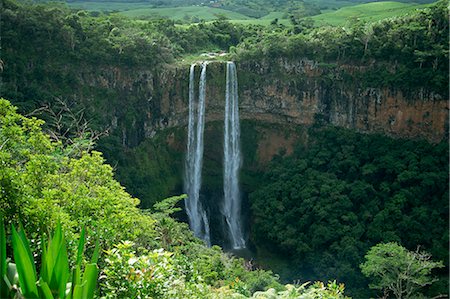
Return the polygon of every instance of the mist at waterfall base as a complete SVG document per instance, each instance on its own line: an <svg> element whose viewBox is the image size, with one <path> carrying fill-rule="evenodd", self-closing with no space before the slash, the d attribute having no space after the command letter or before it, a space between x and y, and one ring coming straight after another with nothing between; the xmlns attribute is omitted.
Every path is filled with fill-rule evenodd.
<svg viewBox="0 0 450 299"><path fill-rule="evenodd" d="M248 251L244 233L248 229L247 216L244 212L249 211L246 195L239 190L239 172L242 162L240 147L240 133L238 103L238 92L236 67L234 63L228 62L226 66L226 74L224 99L223 124L205 125L205 106L208 96L205 92L207 83L206 78L207 63L202 63L201 66L191 65L189 75L189 117L187 131L187 139L185 165L184 192L189 195L185 200L185 208L191 229L196 236L204 240L205 244L209 245L216 244L243 257L250 257L252 252ZM212 179L216 182L222 181L222 186L207 184ZM200 76L194 71L201 68ZM206 165L202 165L204 161L203 153L205 155ZM197 97L196 90L198 85L199 91Z"/></svg>

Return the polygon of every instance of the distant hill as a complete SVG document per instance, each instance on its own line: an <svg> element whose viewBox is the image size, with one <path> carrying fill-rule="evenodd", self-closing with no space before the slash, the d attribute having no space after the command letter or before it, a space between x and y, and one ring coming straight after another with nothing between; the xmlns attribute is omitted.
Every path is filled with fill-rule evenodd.
<svg viewBox="0 0 450 299"><path fill-rule="evenodd" d="M351 20L356 18L367 21L376 21L390 17L401 16L416 10L429 6L429 4L403 3L387 1L385 2L375 2L362 4L340 8L341 9L331 12L329 12L314 16L312 18L318 25L327 25L340 26Z"/></svg>
<svg viewBox="0 0 450 299"><path fill-rule="evenodd" d="M199 22L201 20L210 21L218 18L219 17L224 17L230 19L246 20L251 18L242 14L235 12L218 8L211 7L205 6L189 6L185 7L177 7L149 8L141 8L125 11L120 14L130 17L137 18L142 18L156 16L168 18L175 20L183 20L195 22Z"/></svg>
<svg viewBox="0 0 450 299"><path fill-rule="evenodd" d="M400 0L396 2L375 2L368 0L208 0L126 0L115 0L75 1L70 0L66 2L72 7L91 11L118 12L129 17L138 19L161 18L169 18L180 22L189 23L203 21L209 21L219 18L226 18L238 23L268 25L276 19L282 24L288 25L290 18L300 19L306 17L311 17L317 25L343 25L354 17L369 21L374 21L389 17L404 15L418 8L426 7L424 3L432 3L432 0Z"/></svg>

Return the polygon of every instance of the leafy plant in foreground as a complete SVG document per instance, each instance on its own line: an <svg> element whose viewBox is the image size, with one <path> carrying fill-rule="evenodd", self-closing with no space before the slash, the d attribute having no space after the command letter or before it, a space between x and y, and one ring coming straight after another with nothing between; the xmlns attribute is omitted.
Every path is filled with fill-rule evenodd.
<svg viewBox="0 0 450 299"><path fill-rule="evenodd" d="M106 264L102 272L100 287L101 293L105 298L160 298L162 299L207 298L209 292L209 288L192 270L190 266L183 258L163 249L148 250L140 248L138 253L134 248L135 243L128 241L123 241L112 249L106 251Z"/></svg>
<svg viewBox="0 0 450 299"><path fill-rule="evenodd" d="M312 299L348 299L350 298L344 295L344 285L336 283L336 281L331 281L326 285L322 282L318 281L310 285L310 281L298 286L292 285L286 285L286 289L281 291L276 291L275 289L271 288L266 291L262 291L256 292L249 298L272 299L270 298L279 299L293 299L297 298ZM246 298L248 297L242 296L234 296L233 298Z"/></svg>
<svg viewBox="0 0 450 299"><path fill-rule="evenodd" d="M12 263L6 256L6 234L4 225L2 220L0 232L0 241L1 295L2 298L12 298L16 296L28 298L40 298L51 299L55 298L76 299L89 299L93 298L96 287L98 272L97 263L99 252L98 244L95 250L91 261L85 266L83 274L81 271L82 261L85 242L85 230L83 229L79 240L77 253L76 262L72 271L70 271L69 262L65 239L59 223L53 236L49 236L48 243L42 238L41 270L38 277L35 264L28 240L23 229L16 230L12 225L12 240L13 254L15 263Z"/></svg>

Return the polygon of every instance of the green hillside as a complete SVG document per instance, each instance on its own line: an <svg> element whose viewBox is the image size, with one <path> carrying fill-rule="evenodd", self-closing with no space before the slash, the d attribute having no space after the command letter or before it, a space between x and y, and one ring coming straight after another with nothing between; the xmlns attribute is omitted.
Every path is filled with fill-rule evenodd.
<svg viewBox="0 0 450 299"><path fill-rule="evenodd" d="M311 18L319 25L326 25L341 26L352 19L357 18L367 21L377 21L386 18L405 15L418 9L424 8L429 6L429 4L424 4L404 3L387 1L385 2L375 2L340 8L339 10L314 16Z"/></svg>
<svg viewBox="0 0 450 299"><path fill-rule="evenodd" d="M245 24L264 25L269 25L274 19L278 19L278 23L280 24L287 25L289 24L289 19L285 18L286 13L278 11L274 11L260 18L239 19L234 19L230 21L233 23Z"/></svg>
<svg viewBox="0 0 450 299"><path fill-rule="evenodd" d="M148 3L144 2L114 2L92 1L86 2L82 1L78 2L68 2L67 4L71 7L77 9L81 9L91 11L123 11L133 9L148 8L153 6Z"/></svg>
<svg viewBox="0 0 450 299"><path fill-rule="evenodd" d="M217 15L222 15L230 19L237 19L241 20L250 19L250 18L242 14L237 13L222 9L203 6L186 6L188 7L164 8L143 8L130 10L122 12L121 14L126 16L135 18L138 17L149 17L158 16L165 17L177 20L186 19L197 18L202 19L207 21L217 19Z"/></svg>
<svg viewBox="0 0 450 299"><path fill-rule="evenodd" d="M216 19L219 14L229 19L234 23L245 24L268 25L276 18L279 24L288 25L290 22L287 16L294 12L289 13L288 11L276 10L270 12L259 18L255 18L232 10L207 6L200 6L196 5L177 7L156 7L158 4L145 2L113 2L96 1L92 2L69 2L68 5L73 8L82 9L92 11L118 11L125 16L142 19L163 17L186 22L198 22L202 20L209 21ZM320 8L323 13L311 17L319 25L328 25L339 26L343 25L351 19L358 18L368 21L377 21L385 18L404 15L417 9L429 6L429 4L405 3L387 1L385 2L374 2L355 5L348 1L342 1L322 0L320 1L311 1L309 5L315 5Z"/></svg>
<svg viewBox="0 0 450 299"><path fill-rule="evenodd" d="M378 21L387 18L405 15L413 12L418 9L422 9L429 6L431 4L402 3L390 1L383 2L375 2L343 7L337 10L333 10L311 17L315 22L316 26L328 25L337 26L342 26L353 19L360 19L366 21ZM272 12L267 15L258 19L249 19L243 20L239 19L231 21L235 23L248 24L269 25L273 20L277 18L279 24L287 25L291 23L288 18L283 18L287 15L282 12Z"/></svg>
<svg viewBox="0 0 450 299"><path fill-rule="evenodd" d="M332 11L346 6L351 6L367 2L369 1L360 1L354 2L356 1L336 0L305 0L305 2L310 3L317 6L322 12Z"/></svg>

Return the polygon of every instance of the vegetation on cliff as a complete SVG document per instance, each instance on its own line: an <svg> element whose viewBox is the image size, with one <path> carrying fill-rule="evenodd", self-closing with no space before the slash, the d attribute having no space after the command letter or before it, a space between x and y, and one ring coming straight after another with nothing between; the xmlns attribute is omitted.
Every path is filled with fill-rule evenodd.
<svg viewBox="0 0 450 299"><path fill-rule="evenodd" d="M0 212L8 225L21 223L28 232L31 250L38 255L45 243L39 242L41 236L59 224L63 227L71 265L76 261L80 268L78 237L85 241L85 232L80 231L81 227L87 227L86 249L88 256L92 255L96 241L105 252L99 259L100 276L98 294L110 298L118 297L157 296L161 298L268 298L289 298L304 295L313 298L344 298L342 285L334 283L282 287L271 273L262 270L250 271L244 261L224 255L218 247L207 248L194 238L186 225L177 222L169 216L180 209L175 206L182 197L169 198L156 205L152 214L135 207L138 201L127 194L113 176L111 167L105 164L100 153L86 151L84 139L76 140L69 145L54 141L41 131L42 121L21 116L6 100L0 100L1 181ZM362 135L334 129L316 131L316 137L307 148L299 149L293 157L273 160L273 167L264 178L265 186L251 195L255 226L254 240L273 248L279 248L284 255L294 252L295 263L290 270L310 269L309 277L328 277L334 275L353 284L361 279L352 266L362 261L361 255L374 243L381 241L401 241L404 245L421 243L437 257L447 260L445 241L445 216L448 211L445 205L447 172L442 163L448 150L444 144L433 147L427 143L408 142L401 151L387 137ZM371 259L372 248L363 272L370 274L371 268L383 265ZM20 264L19 256L15 254L15 262ZM9 240L6 245L9 253L11 244ZM419 201L426 197L426 204Z"/></svg>
<svg viewBox="0 0 450 299"><path fill-rule="evenodd" d="M435 5L408 16L392 18L376 22L366 22L356 19L350 26L340 27L324 27L311 29L311 24L301 21L292 27L285 28L281 26L272 31L245 39L233 50L236 54L237 59L245 61L266 59L271 60L282 58L293 62L301 56L333 67L337 64L347 64L362 67L362 71L355 70L341 75L345 76L349 82L363 82L363 87L390 87L405 90L415 90L422 88L436 92L444 97L448 97L448 48L449 40L448 33L449 27L447 1L439 1Z"/></svg>

